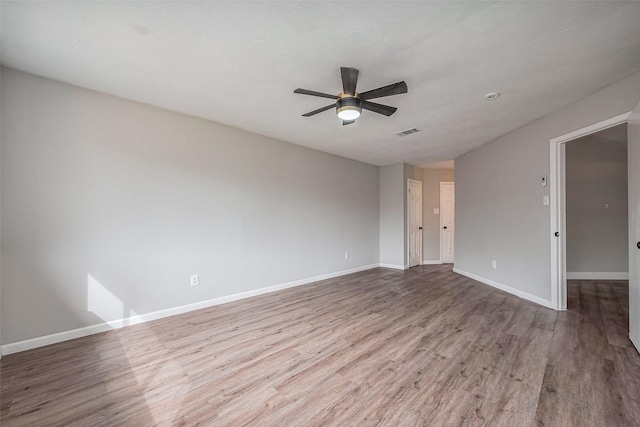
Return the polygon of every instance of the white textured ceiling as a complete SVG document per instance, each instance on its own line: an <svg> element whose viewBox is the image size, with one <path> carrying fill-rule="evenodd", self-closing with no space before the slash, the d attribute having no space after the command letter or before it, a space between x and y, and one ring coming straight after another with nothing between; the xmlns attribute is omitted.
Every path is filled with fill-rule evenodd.
<svg viewBox="0 0 640 427"><path fill-rule="evenodd" d="M8 67L80 86L220 122L231 126L377 165L405 162L421 166L453 159L469 150L585 96L640 69L640 4L633 2L327 2L2 2L2 63ZM376 100L399 108L390 118L367 111L354 125L342 126L332 109L307 119L300 115L328 104L330 100L292 93L298 87L338 94L341 90L339 66L360 68L359 92L405 79L409 93ZM423 131L403 138L392 134L414 126ZM485 101L484 95L494 90L503 94L497 101Z"/></svg>

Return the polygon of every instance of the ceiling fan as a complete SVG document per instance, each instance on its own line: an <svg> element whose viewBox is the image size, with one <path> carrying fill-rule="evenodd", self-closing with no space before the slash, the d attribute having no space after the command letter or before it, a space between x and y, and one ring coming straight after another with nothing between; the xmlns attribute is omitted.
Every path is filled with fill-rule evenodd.
<svg viewBox="0 0 640 427"><path fill-rule="evenodd" d="M375 89L360 93L356 92L356 87L359 73L358 69L350 67L340 67L343 87L343 91L337 95L333 95L299 88L294 90L295 93L327 98L336 100L336 102L329 105L307 113L302 115L304 117L309 117L335 107L338 117L343 120L343 125L353 124L360 115L362 109L371 111L388 116L394 114L397 108L368 101L372 99L407 93L408 87L404 81L395 83Z"/></svg>

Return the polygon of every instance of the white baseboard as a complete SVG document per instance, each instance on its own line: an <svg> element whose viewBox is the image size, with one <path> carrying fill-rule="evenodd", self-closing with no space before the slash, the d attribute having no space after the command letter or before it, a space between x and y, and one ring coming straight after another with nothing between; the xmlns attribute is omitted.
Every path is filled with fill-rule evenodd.
<svg viewBox="0 0 640 427"><path fill-rule="evenodd" d="M566 272L568 281L572 279L581 280L629 280L629 272Z"/></svg>
<svg viewBox="0 0 640 427"><path fill-rule="evenodd" d="M511 287L477 275L454 267L453 272L457 273L475 280L501 290L530 301L548 308L555 309L552 305L551 301L547 300L517 289Z"/></svg>
<svg viewBox="0 0 640 427"><path fill-rule="evenodd" d="M7 355L69 340L107 331L121 328L175 315L260 295L308 284L375 268L382 266L378 263L341 271L303 279L240 293L158 311L80 328L2 345L1 350L1 355Z"/></svg>
<svg viewBox="0 0 640 427"><path fill-rule="evenodd" d="M442 260L423 260L422 263L422 265L432 265L443 264Z"/></svg>
<svg viewBox="0 0 640 427"><path fill-rule="evenodd" d="M381 263L380 262L379 267L395 269L404 270L408 269L410 267L407 265L399 265L393 264Z"/></svg>

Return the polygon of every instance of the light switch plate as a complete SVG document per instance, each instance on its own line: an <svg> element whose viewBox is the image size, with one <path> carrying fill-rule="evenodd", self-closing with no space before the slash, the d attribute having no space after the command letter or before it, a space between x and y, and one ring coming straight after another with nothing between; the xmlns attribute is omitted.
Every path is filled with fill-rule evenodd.
<svg viewBox="0 0 640 427"><path fill-rule="evenodd" d="M549 196L544 196L543 199L543 205L548 206L549 204Z"/></svg>
<svg viewBox="0 0 640 427"><path fill-rule="evenodd" d="M433 210L433 214L437 214L436 215L440 213L439 208L434 208Z"/></svg>

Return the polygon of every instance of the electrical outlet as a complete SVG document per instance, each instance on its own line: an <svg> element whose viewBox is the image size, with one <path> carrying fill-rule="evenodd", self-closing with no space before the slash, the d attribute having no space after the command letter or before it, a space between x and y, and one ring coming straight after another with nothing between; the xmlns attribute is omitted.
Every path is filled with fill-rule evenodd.
<svg viewBox="0 0 640 427"><path fill-rule="evenodd" d="M345 252L344 256L345 260L348 260L349 258L349 252Z"/></svg>
<svg viewBox="0 0 640 427"><path fill-rule="evenodd" d="M195 274L197 275L191 275L190 278L190 283L191 287L198 286L199 284L199 275Z"/></svg>
<svg viewBox="0 0 640 427"><path fill-rule="evenodd" d="M493 269L497 269L497 262L496 260L492 260L491 262L491 266Z"/></svg>

